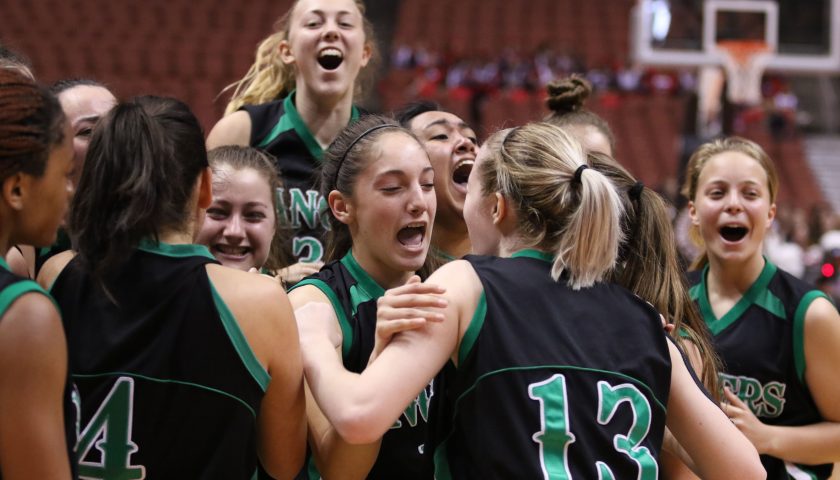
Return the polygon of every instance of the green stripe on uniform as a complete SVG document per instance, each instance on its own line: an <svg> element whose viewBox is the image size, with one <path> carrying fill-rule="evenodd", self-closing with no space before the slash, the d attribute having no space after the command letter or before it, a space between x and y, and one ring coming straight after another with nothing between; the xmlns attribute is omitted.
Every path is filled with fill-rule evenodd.
<svg viewBox="0 0 840 480"><path fill-rule="evenodd" d="M353 337L352 328L341 303L335 291L326 283L319 279L310 278L300 281L291 288L290 292L299 288L305 285L311 285L320 290L329 300L337 317L342 334L342 358L346 358L352 347Z"/></svg>
<svg viewBox="0 0 840 480"><path fill-rule="evenodd" d="M15 301L21 296L27 293L34 292L41 293L51 300L58 310L58 307L55 303L54 299L35 282L30 280L23 280L12 284L0 292L0 317L2 317Z"/></svg>
<svg viewBox="0 0 840 480"><path fill-rule="evenodd" d="M805 380L804 375L806 364L804 345L804 333L806 313L812 302L818 298L829 298L822 292L817 290L813 290L806 293L800 301L795 312L793 323L793 349L796 372L800 382L805 386Z"/></svg>
<svg viewBox="0 0 840 480"><path fill-rule="evenodd" d="M482 290L475 312L462 339L458 354L458 366L462 365L471 351L483 326L486 316L487 306L486 301L485 292Z"/></svg>
<svg viewBox="0 0 840 480"><path fill-rule="evenodd" d="M180 258L196 256L201 256L215 260L215 259L206 246L193 244L171 244L160 242L156 242L150 238L145 238L140 241L137 248L142 251L158 254L164 256L176 258Z"/></svg>
<svg viewBox="0 0 840 480"><path fill-rule="evenodd" d="M214 303L220 315L222 324L236 351L246 368L261 388L264 393L267 390L271 377L259 362L256 357L242 332L238 323L229 309L209 279L210 286Z"/></svg>
<svg viewBox="0 0 840 480"><path fill-rule="evenodd" d="M248 409L254 418L258 417L255 410L246 402L240 398L227 392L211 387L191 382L169 379L161 379L131 372L107 372L96 374L72 374L72 378L91 378L114 377L124 376L141 379L153 382L167 384L173 384L193 387L221 395L234 400L241 404Z"/></svg>

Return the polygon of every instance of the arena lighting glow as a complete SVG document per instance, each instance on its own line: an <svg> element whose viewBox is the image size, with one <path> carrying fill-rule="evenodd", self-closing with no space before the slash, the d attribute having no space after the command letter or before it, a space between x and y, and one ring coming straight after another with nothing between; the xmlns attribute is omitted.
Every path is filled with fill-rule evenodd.
<svg viewBox="0 0 840 480"><path fill-rule="evenodd" d="M831 278L835 273L835 267L830 263L824 263L821 268L821 273L823 277L827 278Z"/></svg>

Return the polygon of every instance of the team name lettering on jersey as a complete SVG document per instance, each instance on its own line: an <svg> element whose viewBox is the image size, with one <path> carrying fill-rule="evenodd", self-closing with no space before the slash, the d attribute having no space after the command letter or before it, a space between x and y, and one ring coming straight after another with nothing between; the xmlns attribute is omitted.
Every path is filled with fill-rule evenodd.
<svg viewBox="0 0 840 480"><path fill-rule="evenodd" d="M430 402L434 394L434 379L408 406L404 411L402 416L411 428L416 426L421 417L423 422L427 422ZM391 429L401 428L403 424L401 419L397 419Z"/></svg>
<svg viewBox="0 0 840 480"><path fill-rule="evenodd" d="M303 190L299 188L289 188L289 200L287 205L285 190L281 187L277 192L278 209L281 216L282 223L289 226L293 229L297 230L304 226L311 230L322 230L326 231L330 229L328 217L329 211L326 199L316 190ZM293 236L292 243L292 255L302 262L316 262L322 259L324 251L323 243L317 238L310 235Z"/></svg>
<svg viewBox="0 0 840 480"><path fill-rule="evenodd" d="M745 376L737 376L720 373L719 377L721 384L721 388L727 387L749 406L751 410L757 417L772 418L780 416L784 409L786 384L774 381L764 384L753 378Z"/></svg>

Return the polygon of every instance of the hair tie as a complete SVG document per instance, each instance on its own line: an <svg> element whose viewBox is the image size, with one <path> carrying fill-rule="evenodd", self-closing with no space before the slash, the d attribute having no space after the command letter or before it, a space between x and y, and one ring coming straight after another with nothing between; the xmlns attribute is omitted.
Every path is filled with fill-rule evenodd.
<svg viewBox="0 0 840 480"><path fill-rule="evenodd" d="M628 196L634 201L638 201L644 188L644 184L638 181L628 190Z"/></svg>
<svg viewBox="0 0 840 480"><path fill-rule="evenodd" d="M347 156L357 143L361 140L366 136L375 131L380 129L392 127L397 128L399 127L399 125L391 124L381 124L372 127L366 130L353 140L348 147L344 152L339 161L336 170L334 178L334 187L337 188L338 177L342 166Z"/></svg>
<svg viewBox="0 0 840 480"><path fill-rule="evenodd" d="M590 167L586 164L581 164L576 170L574 174L573 181L573 183L581 183L582 171Z"/></svg>

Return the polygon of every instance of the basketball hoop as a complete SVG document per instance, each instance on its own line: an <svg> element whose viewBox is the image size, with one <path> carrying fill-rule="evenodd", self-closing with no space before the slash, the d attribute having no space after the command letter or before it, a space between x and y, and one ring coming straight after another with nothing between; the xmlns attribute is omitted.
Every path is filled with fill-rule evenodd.
<svg viewBox="0 0 840 480"><path fill-rule="evenodd" d="M725 40L716 43L716 50L721 56L726 74L728 84L727 97L730 102L741 105L750 106L758 105L762 102L761 87L761 81L764 70L773 55L767 43L759 40Z"/></svg>

